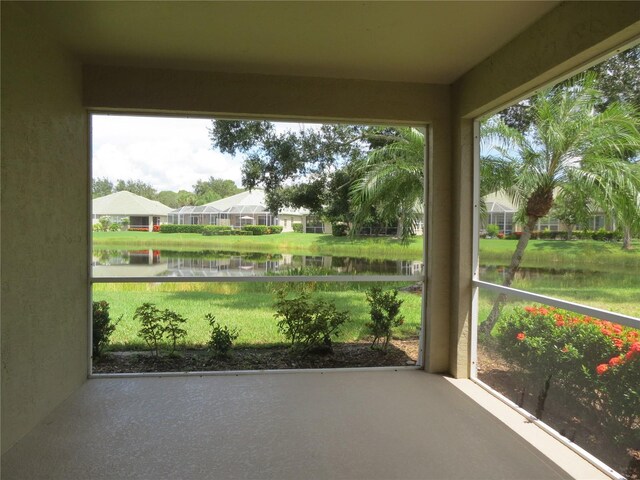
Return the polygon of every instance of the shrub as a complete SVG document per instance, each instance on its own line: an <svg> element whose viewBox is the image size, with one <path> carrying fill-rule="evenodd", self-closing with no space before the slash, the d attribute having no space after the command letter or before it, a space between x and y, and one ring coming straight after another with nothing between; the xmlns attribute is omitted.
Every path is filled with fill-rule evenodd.
<svg viewBox="0 0 640 480"><path fill-rule="evenodd" d="M149 303L145 303L136 309L134 316L134 320L140 320L142 324L139 334L154 352L155 356L159 356L161 346L166 335L170 348L169 355L175 355L177 341L187 336L187 331L180 327L188 320L179 314L168 309L161 311L153 304Z"/></svg>
<svg viewBox="0 0 640 480"><path fill-rule="evenodd" d="M142 324L142 328L139 330L139 334L151 349L155 352L155 356L159 356L160 343L164 335L164 328L162 322L162 313L158 310L154 304L145 303L136 309L134 316L134 320L140 320Z"/></svg>
<svg viewBox="0 0 640 480"><path fill-rule="evenodd" d="M397 298L398 293L397 288L387 292L383 292L381 287L373 287L366 292L366 298L370 306L371 323L365 324L373 336L372 348L382 340L382 349L386 351L392 334L392 329L403 324L404 318L400 313L400 307L404 301Z"/></svg>
<svg viewBox="0 0 640 480"><path fill-rule="evenodd" d="M171 349L169 354L172 356L175 355L177 341L186 337L187 331L179 326L187 322L187 319L173 311L167 309L162 312L161 318L163 325L163 335L166 335L170 343Z"/></svg>
<svg viewBox="0 0 640 480"><path fill-rule="evenodd" d="M291 351L301 354L332 351L332 336L339 336L339 327L349 319L349 312L338 312L334 304L319 300L311 301L308 293L301 293L297 298L287 299L285 291L279 291L277 297L275 318L280 319L277 324L279 330L291 344Z"/></svg>
<svg viewBox="0 0 640 480"><path fill-rule="evenodd" d="M496 237L500 231L500 229L498 225L493 224L489 224L486 229L488 237Z"/></svg>
<svg viewBox="0 0 640 480"><path fill-rule="evenodd" d="M497 339L504 357L529 374L533 382L545 385L540 391L536 417L541 418L547 391L552 384L561 385L580 402L596 406L595 412L601 415L604 423L619 423L629 430L636 421L640 406L640 346L639 331L608 322L552 308L529 306L502 317L497 325ZM636 427L635 435L640 434Z"/></svg>
<svg viewBox="0 0 640 480"><path fill-rule="evenodd" d="M344 223L335 223L333 224L332 225L332 235L335 236L345 236L348 234L349 228L348 224Z"/></svg>
<svg viewBox="0 0 640 480"><path fill-rule="evenodd" d="M99 218L99 223L102 225L103 231L107 231L112 222L109 216L103 216Z"/></svg>
<svg viewBox="0 0 640 480"><path fill-rule="evenodd" d="M123 217L120 223L121 225L125 230L130 224L130 220L128 217L124 217L124 219Z"/></svg>
<svg viewBox="0 0 640 480"><path fill-rule="evenodd" d="M206 225L189 225L167 224L162 224L159 229L160 233L193 233L202 234Z"/></svg>
<svg viewBox="0 0 640 480"><path fill-rule="evenodd" d="M503 239L505 238L505 234L503 232L499 232L497 235L498 240L499 239Z"/></svg>
<svg viewBox="0 0 640 480"><path fill-rule="evenodd" d="M93 302L92 308L93 312L92 317L92 333L93 345L92 343L93 358L97 358L101 356L103 351L109 344L111 334L115 331L117 325L122 318L121 315L115 323L111 323L109 311L110 305L105 301Z"/></svg>
<svg viewBox="0 0 640 480"><path fill-rule="evenodd" d="M253 235L265 235L269 233L269 229L270 228L265 225L246 225L242 227L242 231L252 232Z"/></svg>
<svg viewBox="0 0 640 480"><path fill-rule="evenodd" d="M303 229L302 223L292 223L292 226L293 232L300 233L302 233Z"/></svg>
<svg viewBox="0 0 640 480"><path fill-rule="evenodd" d="M234 328L231 330L226 326L221 326L216 322L215 317L209 313L205 315L205 317L212 329L211 331L210 338L207 344L208 349L212 356L219 358L224 358L228 357L234 341L238 338L239 334L238 330Z"/></svg>
<svg viewBox="0 0 640 480"><path fill-rule="evenodd" d="M121 227L119 224L115 223L112 223L108 228L108 230L112 232L119 231L120 231Z"/></svg>
<svg viewBox="0 0 640 480"><path fill-rule="evenodd" d="M279 225L273 225L269 227L270 232L268 233L273 234L278 234L282 232L283 230L283 226Z"/></svg>
<svg viewBox="0 0 640 480"><path fill-rule="evenodd" d="M102 224L98 223L94 223L92 229L94 232L99 232L104 231Z"/></svg>
<svg viewBox="0 0 640 480"><path fill-rule="evenodd" d="M232 230L231 226L215 225L204 225L202 229L202 233L204 236L223 235L229 235Z"/></svg>
<svg viewBox="0 0 640 480"><path fill-rule="evenodd" d="M148 232L148 227L131 227L127 230L129 231L133 231Z"/></svg>

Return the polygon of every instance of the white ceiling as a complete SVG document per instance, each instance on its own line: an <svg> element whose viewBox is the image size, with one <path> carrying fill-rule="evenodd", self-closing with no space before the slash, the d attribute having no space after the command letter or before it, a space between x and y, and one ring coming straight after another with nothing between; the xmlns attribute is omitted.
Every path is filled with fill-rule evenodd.
<svg viewBox="0 0 640 480"><path fill-rule="evenodd" d="M32 14L65 45L86 63L232 72L435 83L449 84L508 42L557 5L557 1L469 2L302 2L52 2L22 2L23 8Z"/></svg>

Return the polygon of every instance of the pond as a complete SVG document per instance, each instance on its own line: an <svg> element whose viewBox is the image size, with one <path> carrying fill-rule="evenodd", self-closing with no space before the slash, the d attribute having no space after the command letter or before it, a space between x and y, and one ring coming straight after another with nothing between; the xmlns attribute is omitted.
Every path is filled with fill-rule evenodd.
<svg viewBox="0 0 640 480"><path fill-rule="evenodd" d="M306 274L359 275L413 275L422 273L423 263L418 261L404 260L383 260L338 256L312 256L288 254L271 254L256 252L241 252L212 250L184 251L147 249L139 250L93 250L92 266L94 278L107 276L122 277L168 276L175 277L191 276L198 277L225 276L233 277L242 276L260 276L285 273L295 270L304 270Z"/></svg>

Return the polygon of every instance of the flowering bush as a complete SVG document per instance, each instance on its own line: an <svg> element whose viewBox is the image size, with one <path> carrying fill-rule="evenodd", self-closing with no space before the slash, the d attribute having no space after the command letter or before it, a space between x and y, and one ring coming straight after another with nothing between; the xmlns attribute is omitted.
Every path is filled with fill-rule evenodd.
<svg viewBox="0 0 640 480"><path fill-rule="evenodd" d="M550 307L538 306L528 306L503 315L497 326L497 340L502 350L503 356L525 372L536 382L544 381L546 389L555 384L559 385L581 402L596 406L596 411L605 423L615 422L623 425L633 435L640 435L640 339L638 330L601 320ZM537 415L543 411L540 407Z"/></svg>
<svg viewBox="0 0 640 480"><path fill-rule="evenodd" d="M160 230L160 225L156 225L158 224L154 225L153 226L153 232L159 232Z"/></svg>

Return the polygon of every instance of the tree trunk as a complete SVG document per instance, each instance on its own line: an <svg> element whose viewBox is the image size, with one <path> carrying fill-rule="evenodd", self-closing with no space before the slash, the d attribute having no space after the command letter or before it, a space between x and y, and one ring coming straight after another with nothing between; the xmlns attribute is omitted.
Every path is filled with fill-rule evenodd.
<svg viewBox="0 0 640 480"><path fill-rule="evenodd" d="M628 226L624 226L623 229L623 242L622 249L625 250L632 250L632 246L631 242L632 238L631 234L631 230Z"/></svg>
<svg viewBox="0 0 640 480"><path fill-rule="evenodd" d="M512 257L510 265L505 278L503 282L503 286L509 287L514 279L515 275L519 269L524 253L532 232L539 218L535 216L527 216L527 222L525 226L518 242L517 247ZM506 298L506 294L500 294L495 301L492 309L486 320L479 326L479 332L489 335L493 329L497 321Z"/></svg>
<svg viewBox="0 0 640 480"><path fill-rule="evenodd" d="M572 236L574 227L574 225L567 225L567 239L568 241L572 240Z"/></svg>

